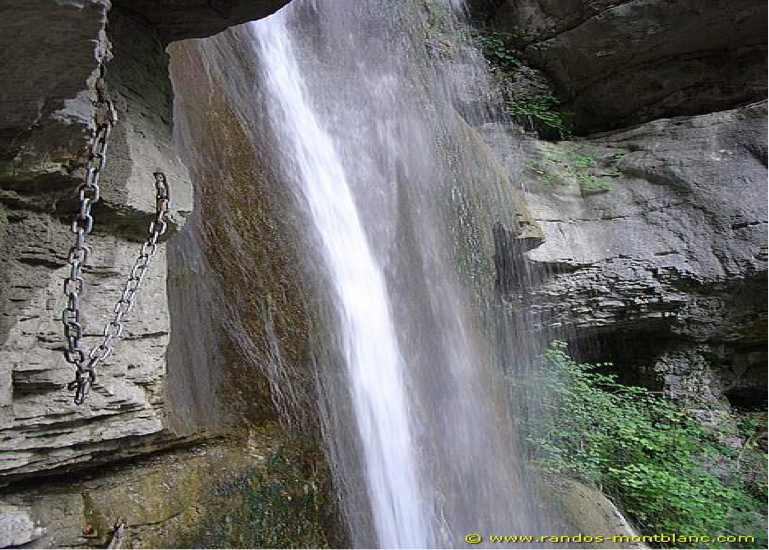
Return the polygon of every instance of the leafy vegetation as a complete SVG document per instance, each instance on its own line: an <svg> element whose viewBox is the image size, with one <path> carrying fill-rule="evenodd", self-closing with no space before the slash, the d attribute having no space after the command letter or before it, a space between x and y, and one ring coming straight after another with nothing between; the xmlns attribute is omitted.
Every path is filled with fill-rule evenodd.
<svg viewBox="0 0 769 550"><path fill-rule="evenodd" d="M599 159L599 154L589 146L578 143L568 144L545 144L540 162L528 162L527 168L541 180L554 185L567 185L572 181L576 181L583 196L607 192L613 189L614 185L612 179L622 174L616 164L624 156L625 152L619 152Z"/></svg>
<svg viewBox="0 0 769 550"><path fill-rule="evenodd" d="M509 114L515 117L531 117L541 124L557 133L560 139L565 139L571 135L572 129L569 120L571 113L558 110L559 101L553 94L547 93L527 96L523 98L509 101L507 110Z"/></svg>
<svg viewBox="0 0 769 550"><path fill-rule="evenodd" d="M673 403L643 388L620 384L615 376L598 372L609 364L580 364L568 357L565 343L555 342L544 356L542 382L553 390L553 399L547 406L548 410L532 440L539 464L548 472L573 476L598 486L621 503L623 508L647 534L674 533L689 535L753 535L757 542L746 547L766 548L766 535L761 520L765 516L766 486L763 471L756 478L762 482L754 482L744 471L764 464L765 454L749 436L755 420L742 427L743 433L730 433L724 428L708 432ZM740 435L745 444L739 450L722 442Z"/></svg>
<svg viewBox="0 0 769 550"><path fill-rule="evenodd" d="M497 32L488 30L483 32L479 31L474 32L474 37L484 56L489 63L494 71L500 71L510 73L521 66L522 63L515 51L513 44L515 36L509 33Z"/></svg>
<svg viewBox="0 0 769 550"><path fill-rule="evenodd" d="M561 101L550 91L545 90L541 93L537 93L518 96L508 92L505 101L505 110L512 116L519 119L525 119L560 139L564 139L573 133L569 119L573 114L559 109ZM513 79L520 72L525 69L525 64L514 46L516 38L514 34L485 30L475 32L474 37L489 65L491 72L497 80L506 83Z"/></svg>

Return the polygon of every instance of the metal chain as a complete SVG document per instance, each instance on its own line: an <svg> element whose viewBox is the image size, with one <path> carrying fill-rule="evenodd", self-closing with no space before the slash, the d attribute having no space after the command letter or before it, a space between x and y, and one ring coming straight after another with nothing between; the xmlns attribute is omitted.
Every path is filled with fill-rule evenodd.
<svg viewBox="0 0 769 550"><path fill-rule="evenodd" d="M96 116L96 130L90 146L84 181L78 188L79 211L72 223L71 230L75 236L75 241L68 254L67 260L70 268L69 276L64 280L64 292L67 298L67 304L62 313L62 320L67 347L65 351L65 360L76 367L75 378L68 386L68 390L75 391L74 402L79 405L84 402L96 377L96 367L113 352L115 340L122 336L124 329L124 318L133 308L136 293L142 282L151 259L156 253L159 239L167 230L166 218L169 211L169 187L165 175L160 172L154 173L156 193L156 216L149 226L149 236L135 261L120 298L113 309L113 317L103 328L101 341L86 355L82 347L83 329L80 316L80 297L84 289L83 269L91 252L85 238L92 232L94 221L91 211L100 198L99 178L104 167L109 136L117 120L116 111L112 102L104 94L100 87L99 92Z"/></svg>

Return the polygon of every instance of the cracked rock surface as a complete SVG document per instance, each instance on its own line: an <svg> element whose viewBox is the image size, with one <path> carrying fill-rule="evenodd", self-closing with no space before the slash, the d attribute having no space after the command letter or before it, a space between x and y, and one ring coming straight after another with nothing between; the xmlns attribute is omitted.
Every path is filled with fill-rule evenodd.
<svg viewBox="0 0 769 550"><path fill-rule="evenodd" d="M766 3L759 0L738 0L714 3L708 0L684 0L673 2L657 0L503 0L492 7L484 6L490 23L495 27L514 34L522 53L534 66L545 70L568 100L566 108L576 112L575 123L582 132L590 132L625 126L662 117L701 114L730 108L763 98L766 92L766 44L763 23L766 19Z"/></svg>
<svg viewBox="0 0 769 550"><path fill-rule="evenodd" d="M580 187L580 173L572 180L537 181L529 195L529 203L547 236L543 245L530 253L530 260L555 272L544 284L541 291L546 304L558 311L576 313L569 322L596 327L602 324L632 323L635 318L654 317L672 326L676 332L699 339L739 337L751 322L748 312L739 307L739 289L758 281L766 269L766 209L764 183L766 175L765 122L766 104L761 103L738 109L694 117L684 117L654 121L635 128L596 136L578 143L587 158L615 157L614 172L596 168L596 176L611 185L607 191L592 193ZM724 299L737 308L724 307ZM559 323L557 312L550 322Z"/></svg>
<svg viewBox="0 0 769 550"><path fill-rule="evenodd" d="M166 353L170 328L166 282L166 259L163 246L154 258L114 354L100 367L98 382L85 406L76 407L66 386L73 376L73 368L63 360L64 342L60 320L64 305L62 283L68 269L64 263L73 238L68 226L78 206L72 196L84 176L85 151L93 131L94 103L101 64L106 68L106 88L117 109L119 121L112 134L101 184L101 201L94 207L95 227L87 242L93 251L84 270L85 292L81 299L86 352L94 346L117 301L156 208L152 172L164 171L171 186L170 230L163 239L172 238L192 210L192 185L172 143L172 96L165 45L175 38L209 35L232 24L267 15L288 2L276 0L248 2L128 2L100 0L12 0L0 6L0 42L3 100L0 104L0 238L5 252L0 274L0 485L46 473L61 473L155 451L186 439L169 431L166 391Z"/></svg>
<svg viewBox="0 0 769 550"><path fill-rule="evenodd" d="M12 40L19 56L4 66L4 72L23 85L0 110L15 110L17 117L4 118L0 136L15 135L2 141L4 158L0 166L0 237L6 254L0 271L2 306L0 313L0 485L45 472L62 472L155 450L177 439L164 428L165 349L169 339L165 255L162 248L152 262L122 340L100 369L98 382L85 406L75 406L66 385L73 378L73 367L64 361L61 311L64 306L62 282L68 270L65 260L73 238L68 226L77 203L71 198L83 174L83 153L92 129L94 89L100 61L110 66L107 86L119 112L119 122L113 133L102 183L102 201L94 207L95 227L87 242L92 250L84 272L85 288L81 301L86 353L94 346L121 293L154 211L153 171L162 170L168 176L174 198L171 235L177 231L191 207L191 187L185 170L171 148L170 89L166 75L166 57L150 30L114 13L107 31L107 2L27 2L2 22L13 27L11 35L3 32L0 41ZM56 43L40 47L41 24L51 18L62 31L49 34Z"/></svg>
<svg viewBox="0 0 769 550"><path fill-rule="evenodd" d="M697 116L661 119L638 126L576 140L551 143L527 138L522 151L501 151L516 179L526 187L526 202L545 235L543 244L527 254L527 264L536 283L528 302L533 312L533 322L551 336L580 341L597 340L594 361L616 360L619 369L636 370L634 381L664 388L668 393L726 407L728 398L762 391L765 381L766 284L766 102L760 102L740 108ZM502 143L494 136L505 129L491 124L485 130L490 142ZM513 293L511 304L522 298Z"/></svg>

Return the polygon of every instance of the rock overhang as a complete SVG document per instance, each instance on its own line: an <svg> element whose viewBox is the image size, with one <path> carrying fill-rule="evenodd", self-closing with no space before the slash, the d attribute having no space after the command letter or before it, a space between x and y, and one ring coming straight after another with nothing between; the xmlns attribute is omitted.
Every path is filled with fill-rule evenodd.
<svg viewBox="0 0 769 550"><path fill-rule="evenodd" d="M112 0L113 7L122 11L127 15L135 17L155 29L160 40L166 43L184 39L206 37L223 31L232 26L269 16L288 4L291 0L142 0Z"/></svg>

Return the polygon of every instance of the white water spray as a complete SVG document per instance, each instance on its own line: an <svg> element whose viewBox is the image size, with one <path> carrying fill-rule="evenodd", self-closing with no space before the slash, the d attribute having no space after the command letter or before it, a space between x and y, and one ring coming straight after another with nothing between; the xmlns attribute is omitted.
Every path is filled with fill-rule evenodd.
<svg viewBox="0 0 769 550"><path fill-rule="evenodd" d="M385 548L426 548L432 540L430 520L420 486L409 414L409 400L403 377L404 362L399 350L383 274L368 243L350 188L350 184L332 138L324 129L310 105L284 18L280 14L258 26L258 52L266 77L266 88L271 97L272 115L285 148L284 155L291 160L287 170L292 173L297 189L301 189L322 244L341 314L343 345L353 407L365 463L365 474L379 544Z"/></svg>
<svg viewBox="0 0 769 550"><path fill-rule="evenodd" d="M252 366L268 376L274 398L287 421L312 431L319 426L343 525L353 547L416 548L466 547L467 533L553 533L531 480L514 420L528 411L526 395L511 404L506 374L515 372L517 385L525 380L533 345L526 324L512 326L498 297L498 263L512 261L517 223L513 185L478 132L490 118L482 105L489 87L485 65L467 42L460 0L296 0L277 15L212 37L179 45L186 58L177 60L174 81L190 125L186 149L204 199L196 229L214 260L229 263L209 267L239 284L215 289L217 314L227 321L225 330Z"/></svg>

